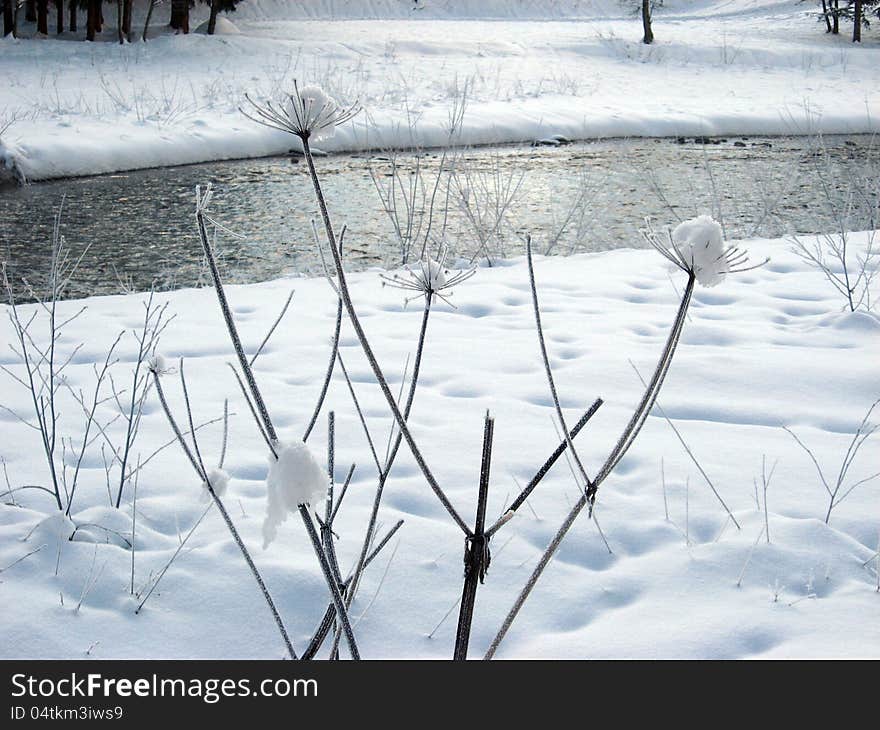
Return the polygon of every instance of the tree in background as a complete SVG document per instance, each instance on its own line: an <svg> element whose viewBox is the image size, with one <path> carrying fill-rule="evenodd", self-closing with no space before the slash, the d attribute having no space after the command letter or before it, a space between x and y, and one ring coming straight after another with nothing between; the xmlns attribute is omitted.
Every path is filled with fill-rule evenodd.
<svg viewBox="0 0 880 730"><path fill-rule="evenodd" d="M189 33L189 15L190 7L194 4L193 0L171 0L171 15L169 24L171 28L175 29L185 34Z"/></svg>
<svg viewBox="0 0 880 730"><path fill-rule="evenodd" d="M15 9L13 7L15 0L3 0L3 18L4 28L3 33L4 37L14 32L14 21Z"/></svg>
<svg viewBox="0 0 880 730"><path fill-rule="evenodd" d="M37 0L36 6L37 18L36 16L37 27L37 31L39 34L48 35L48 0Z"/></svg>
<svg viewBox="0 0 880 730"><path fill-rule="evenodd" d="M210 5L210 14L208 23L207 34L212 35L215 33L217 16L220 11L227 13L235 11L237 4L242 0L202 0Z"/></svg>
<svg viewBox="0 0 880 730"><path fill-rule="evenodd" d="M840 0L821 0L822 10L821 14L825 22L826 32L835 35L839 34L840 19L848 20L853 22L853 29L852 42L861 42L862 29L870 27L870 16L876 16L880 19L880 0L847 0L846 6L840 7Z"/></svg>
<svg viewBox="0 0 880 730"><path fill-rule="evenodd" d="M103 24L102 5L101 0L87 0L87 28L86 41L94 41L96 33L101 32Z"/></svg>
<svg viewBox="0 0 880 730"><path fill-rule="evenodd" d="M652 0L642 0L641 5L641 14L643 29L643 44L649 44L653 43L654 39L651 23L651 12Z"/></svg>

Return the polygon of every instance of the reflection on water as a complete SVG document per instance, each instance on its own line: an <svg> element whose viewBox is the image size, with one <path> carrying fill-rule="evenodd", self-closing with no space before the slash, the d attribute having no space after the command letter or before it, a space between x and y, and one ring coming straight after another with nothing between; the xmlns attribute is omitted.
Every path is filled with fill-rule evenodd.
<svg viewBox="0 0 880 730"><path fill-rule="evenodd" d="M700 212L721 213L729 236L780 235L789 230L816 232L835 228L817 190L813 140L802 138L730 138L710 145L671 139L610 140L551 147L509 146L462 151L455 163L460 184L451 186L447 238L458 253L474 252L474 236L457 194L463 189L522 178L516 197L506 216L504 255L514 255L523 251L521 235L529 231L541 251L556 237L553 252L642 246L638 231L647 215L663 226ZM202 258L194 221L194 186L211 181L215 189L213 215L244 238L219 235L225 280L240 283L265 280L289 271L314 272L321 270L310 223L317 212L305 165L296 158L268 158L156 169L42 183L0 190L0 249L17 274L37 279L49 262L53 214L64 197L63 234L75 256L89 246L67 296L117 292L124 287L138 289L192 286L202 280ZM379 180L388 183L389 163L377 155L322 156L316 163L336 225L347 224L346 255L352 269L400 264L399 245L371 178L371 167ZM844 172L873 151L871 136L825 138L829 158ZM440 153L428 152L417 161L429 184L439 164ZM402 156L403 182L411 178L417 158Z"/></svg>

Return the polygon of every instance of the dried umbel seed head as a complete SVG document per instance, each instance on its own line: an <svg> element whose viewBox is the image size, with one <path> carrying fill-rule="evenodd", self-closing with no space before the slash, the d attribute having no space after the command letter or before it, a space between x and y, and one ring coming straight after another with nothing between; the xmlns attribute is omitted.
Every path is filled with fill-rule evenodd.
<svg viewBox="0 0 880 730"><path fill-rule="evenodd" d="M405 274L382 275L382 278L387 285L398 288L418 292L417 296L431 296L436 295L444 301L451 304L448 299L456 285L472 277L476 271L475 267L451 272L445 265L448 254L448 249L445 245L441 250L439 259L427 257L414 266L405 267Z"/></svg>
<svg viewBox="0 0 880 730"><path fill-rule="evenodd" d="M651 226L650 220L646 220L646 227L641 232L646 241L665 258L678 268L694 277L699 284L706 287L712 287L722 282L727 275L755 269L767 263L768 258L755 265L748 265L748 253L737 247L729 247L724 239L721 225L708 215L702 215L682 222L664 236L656 232Z"/></svg>
<svg viewBox="0 0 880 730"><path fill-rule="evenodd" d="M358 114L361 108L357 103L347 107L339 104L319 87L314 85L300 87L294 80L294 92L286 95L287 99L281 104L268 101L259 105L247 95L244 96L252 109L239 109L249 119L263 125L296 135L304 141L325 139L334 136L336 127L348 121Z"/></svg>

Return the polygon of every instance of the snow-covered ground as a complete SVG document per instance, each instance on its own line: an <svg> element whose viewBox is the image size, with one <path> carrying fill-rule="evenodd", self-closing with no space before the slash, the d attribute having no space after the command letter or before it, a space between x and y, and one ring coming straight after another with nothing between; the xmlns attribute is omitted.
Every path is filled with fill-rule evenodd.
<svg viewBox="0 0 880 730"><path fill-rule="evenodd" d="M0 141L0 160L29 180L286 152L297 144L290 137L250 124L238 111L246 91L263 98L288 91L294 79L319 83L344 101L360 100L367 112L325 146L329 150L352 150L385 145L442 145L451 104L467 85L469 101L461 140L466 144L532 140L555 133L572 137L876 132L880 115L880 46L872 28L860 46L822 32L811 6L795 0L714 0L668 3L655 14L655 45L640 44L640 20L614 0L509 2L465 0L427 1L416 11L404 0L327 0L315 3L247 0L230 18L242 33L218 36L162 34L148 42L119 46L109 24L101 44L49 39L0 40L0 127L13 120ZM162 31L166 11L161 7L154 28Z"/></svg>
<svg viewBox="0 0 880 730"><path fill-rule="evenodd" d="M504 642L500 657L767 657L880 655L877 564L880 482L861 485L824 520L828 498L808 457L782 427L789 426L812 450L827 474L836 474L853 433L871 402L879 396L880 321L875 315L846 312L821 274L805 266L782 241L745 241L753 259L773 258L764 268L731 277L717 287L697 289L679 349L659 401L742 526L737 531L668 426L656 409L635 445L599 494L597 514L612 553L607 550L594 524L582 514ZM216 510L209 513L139 616L129 592L132 553L123 546L80 540L108 534L93 526L68 543L47 494L28 490L0 507L0 655L7 657L280 657L284 648L251 575ZM496 420L488 518L493 521L558 443L537 344L525 262L521 259L479 271L431 314L426 354L411 424L429 464L460 513L470 520L475 509L483 415L488 408ZM606 403L576 441L589 473L596 473L642 392L628 359L646 376L652 371L674 315L684 278L654 252L630 250L535 260L548 345L566 413L571 423L599 395ZM197 422L218 417L228 396L232 413L226 470L232 476L225 502L277 602L299 652L327 606L326 590L299 520L287 520L268 549L261 550L268 456L226 363L233 358L212 289L162 294L175 316L160 347L170 364L184 357ZM403 518L401 532L370 569L352 611L365 657L450 657L457 613L452 609L461 592L463 540L403 446L379 515L385 529ZM254 350L293 286L293 308L257 363L257 376L283 440L301 437L327 364L336 300L326 280L291 278L228 289L248 350ZM477 599L471 654L479 657L578 493L564 462L558 463L524 509L494 538L491 568ZM205 508L199 483L176 447L162 452L139 477L134 563L136 590L149 583ZM326 401L337 417L336 473L341 482L351 462L359 464L336 523L343 572L355 561L377 477L344 381L337 369ZM382 285L378 271L350 275L355 304L395 392L415 343L422 312L417 301L404 307L405 292ZM143 316L142 295L63 302L60 318L88 306L59 343L62 358L83 340L69 372L71 385L89 392L93 367L119 331L136 327ZM131 534L131 490L118 511L110 507L97 443L86 459L72 518ZM391 419L352 331L345 323L340 347L381 454ZM1 452L13 484L45 484L37 435L3 412ZM147 402L137 453L147 455L171 437L154 393ZM852 484L877 470L878 440L867 441L849 475ZM775 470L767 492L770 543L756 501L763 461ZM26 413L27 394L3 374L3 405ZM220 452L220 428L216 424L201 433L202 454L213 464ZM183 418L183 399L174 373L163 378L173 410ZM134 341L124 338L116 377L123 383L134 356ZM324 417L308 442L319 455L327 445ZM62 423L76 424L75 407L65 402ZM12 330L3 316L1 340L11 342ZM17 372L14 355L4 352L1 363ZM850 246L865 246L870 234L857 234Z"/></svg>
<svg viewBox="0 0 880 730"><path fill-rule="evenodd" d="M655 17L656 45L641 45L639 21L610 0L440 0L413 5L402 0L323 0L313 3L248 0L232 18L241 34L173 36L161 32L146 44L85 43L51 39L1 40L0 158L29 180L287 151L295 138L254 126L237 111L245 93L274 96L298 80L319 83L343 101L361 100L366 111L322 146L348 151L385 144L442 145L450 110L468 89L462 141L467 144L565 136L751 134L877 131L880 51L873 28L861 46L823 34L804 3L761 0L670 1ZM855 486L825 520L830 499L801 440L833 483L869 405L879 398L880 317L848 310L821 272L809 267L781 240L742 241L756 262L769 255L769 264L697 291L663 392L638 440L599 492L595 521L582 513L507 636L499 657L663 657L880 656L880 481L871 481L880 453L876 436L863 444L838 495ZM101 446L122 436L113 398L97 408L107 439L92 429L69 522L44 490L26 489L2 495L0 510L0 657L281 657L285 651L266 604L216 508L208 511L139 614L134 610L206 509L202 485L175 444L150 457L172 437L154 390L147 398L133 460L151 459L138 478L114 509ZM485 412L496 418L488 517L494 522L557 444L552 404L540 359L525 261L517 258L481 268L432 311L411 428L441 486L468 522L475 510ZM605 403L576 440L588 474L597 473L643 393L631 361L646 378L653 371L675 315L684 277L652 250L621 250L535 260L549 354L569 424L599 396ZM325 585L301 523L289 518L264 549L268 454L227 363L234 357L212 289L187 289L155 295L175 317L161 337L165 391L179 420L186 414L176 368L183 357L196 422L214 421L200 431L201 452L212 467L222 451L219 418L228 397L230 416L224 502L277 603L297 651L302 651L328 604ZM461 587L463 539L403 445L384 494L380 534L401 519L404 525L368 571L351 611L363 657L451 657ZM337 297L325 279L289 277L227 290L247 351L254 352L293 287L293 306L257 361L256 374L282 442L301 438L326 372ZM108 349L122 330L112 384L129 388L146 295L132 294L61 302L57 322L76 316L57 340L56 362L70 361L60 396L58 456L72 470L83 420L71 393L88 398ZM470 655L480 657L580 491L562 459L512 520L492 540L492 564L477 597ZM358 464L336 523L340 565L346 574L357 557L376 488L376 466L339 368L309 445L320 457L328 445L326 411L336 411L336 481ZM406 378L423 313L419 304L371 270L349 276L356 307L395 393ZM0 455L9 486L48 484L39 435L17 419L33 410L15 350L0 351ZM344 321L340 350L381 457L392 419L351 327ZM876 243L880 231L849 234L850 253ZM1 316L0 343L15 343L12 323ZM668 416L687 444L686 450L661 414ZM711 488L733 512L738 530Z"/></svg>

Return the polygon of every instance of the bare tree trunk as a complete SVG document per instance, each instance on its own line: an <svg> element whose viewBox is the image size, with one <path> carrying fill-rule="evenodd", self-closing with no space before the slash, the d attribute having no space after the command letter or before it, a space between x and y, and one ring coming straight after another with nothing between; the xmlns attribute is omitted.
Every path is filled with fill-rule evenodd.
<svg viewBox="0 0 880 730"><path fill-rule="evenodd" d="M68 26L70 31L74 33L77 31L77 0L69 0L68 9Z"/></svg>
<svg viewBox="0 0 880 730"><path fill-rule="evenodd" d="M211 0L211 5L210 14L207 32L208 35L213 35L215 32L217 16L219 11L219 0Z"/></svg>
<svg viewBox="0 0 880 730"><path fill-rule="evenodd" d="M151 1L149 5L147 14L142 35L142 39L145 43L147 41L148 31L153 11L155 6L155 2Z"/></svg>
<svg viewBox="0 0 880 730"><path fill-rule="evenodd" d="M853 21L854 25L852 42L861 42L862 9L862 0L854 0L854 6Z"/></svg>
<svg viewBox="0 0 880 730"><path fill-rule="evenodd" d="M123 23L123 0L116 0L117 12L117 31L118 41L120 45L124 44Z"/></svg>
<svg viewBox="0 0 880 730"><path fill-rule="evenodd" d="M12 34L14 38L18 38L18 24L19 12L22 6L22 4L16 0L8 0L13 6Z"/></svg>
<svg viewBox="0 0 880 730"><path fill-rule="evenodd" d="M123 7L123 31L127 40L131 41L132 11L132 4L133 0L124 0Z"/></svg>
<svg viewBox="0 0 880 730"><path fill-rule="evenodd" d="M94 41L98 26L98 22L99 18L98 13L98 5L101 0L88 0L87 9L87 28L86 41Z"/></svg>
<svg viewBox="0 0 880 730"><path fill-rule="evenodd" d="M26 22L36 22L37 18L36 9L36 0L27 0L26 5Z"/></svg>
<svg viewBox="0 0 880 730"><path fill-rule="evenodd" d="M44 35L48 35L48 0L37 0L37 32Z"/></svg>
<svg viewBox="0 0 880 730"><path fill-rule="evenodd" d="M184 33L189 33L189 0L171 0L171 18L169 23L171 27Z"/></svg>
<svg viewBox="0 0 880 730"><path fill-rule="evenodd" d="M13 4L16 0L4 0L3 6L4 28L3 36L6 36L14 32L14 15Z"/></svg>
<svg viewBox="0 0 880 730"><path fill-rule="evenodd" d="M832 34L839 34L839 0L833 0L832 21L833 19L832 28Z"/></svg>
<svg viewBox="0 0 880 730"><path fill-rule="evenodd" d="M643 39L643 44L649 44L653 43L654 39L651 23L651 10L650 6L651 0L642 0L641 11L642 21L644 34Z"/></svg>
<svg viewBox="0 0 880 730"><path fill-rule="evenodd" d="M53 0L56 7L56 33L60 35L64 32L64 13L63 0Z"/></svg>
<svg viewBox="0 0 880 730"><path fill-rule="evenodd" d="M826 25L826 33L831 33L832 29L830 18L829 9L826 0L822 0L823 17Z"/></svg>

